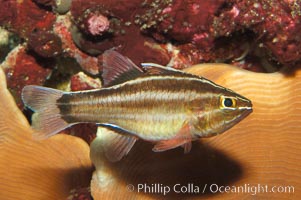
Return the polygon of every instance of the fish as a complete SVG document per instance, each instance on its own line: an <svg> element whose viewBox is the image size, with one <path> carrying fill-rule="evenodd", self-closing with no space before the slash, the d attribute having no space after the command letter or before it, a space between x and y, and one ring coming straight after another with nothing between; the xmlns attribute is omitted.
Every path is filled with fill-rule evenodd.
<svg viewBox="0 0 301 200"><path fill-rule="evenodd" d="M109 148L106 148L106 154L109 160L113 162L118 161L129 153L135 142L139 139L155 143L152 151L160 152L182 146L185 154L191 151L191 142L204 137L210 137L225 132L243 119L252 112L252 102L245 97L202 77L186 73L182 71L152 63L142 63L140 68L128 58L113 50L108 50L103 53L103 70L102 74L103 88L76 92L67 92L41 86L29 85L23 88L21 96L25 106L35 112L32 126L35 131L35 139L46 139L75 124L84 123L93 123L111 130L110 140L106 141Z"/></svg>

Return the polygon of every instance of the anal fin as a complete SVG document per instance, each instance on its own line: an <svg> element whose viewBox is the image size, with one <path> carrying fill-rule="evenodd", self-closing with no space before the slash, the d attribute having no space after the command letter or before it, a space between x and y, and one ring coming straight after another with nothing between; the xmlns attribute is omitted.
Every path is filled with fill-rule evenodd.
<svg viewBox="0 0 301 200"><path fill-rule="evenodd" d="M120 160L129 153L129 152L137 140L138 139L134 136L127 134L120 134L120 130L106 129L109 131L104 131L100 133L102 139L103 139L102 146L103 146L105 155L109 161L114 162L116 162Z"/></svg>

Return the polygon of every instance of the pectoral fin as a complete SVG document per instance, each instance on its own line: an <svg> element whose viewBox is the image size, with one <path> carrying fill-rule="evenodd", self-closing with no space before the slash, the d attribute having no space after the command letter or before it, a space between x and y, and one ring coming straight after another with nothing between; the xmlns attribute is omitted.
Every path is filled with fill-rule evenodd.
<svg viewBox="0 0 301 200"><path fill-rule="evenodd" d="M126 134L120 134L120 130L107 129L107 131L102 131L100 134L103 141L102 146L104 150L105 155L111 162L115 162L120 160L129 153L129 152L137 140L138 139L134 136Z"/></svg>
<svg viewBox="0 0 301 200"><path fill-rule="evenodd" d="M184 153L186 153L190 152L191 148L191 142L192 138L190 132L190 125L187 123L185 123L185 124L181 129L177 135L172 139L168 140L163 140L157 143L152 150L155 152L160 152L175 148L179 146L182 146L184 149Z"/></svg>
<svg viewBox="0 0 301 200"><path fill-rule="evenodd" d="M165 151L171 149L173 149L179 146L182 146L184 149L184 153L189 153L191 149L191 141L184 140L180 139L173 139L169 140L164 140L157 143L152 150L155 152L160 152Z"/></svg>

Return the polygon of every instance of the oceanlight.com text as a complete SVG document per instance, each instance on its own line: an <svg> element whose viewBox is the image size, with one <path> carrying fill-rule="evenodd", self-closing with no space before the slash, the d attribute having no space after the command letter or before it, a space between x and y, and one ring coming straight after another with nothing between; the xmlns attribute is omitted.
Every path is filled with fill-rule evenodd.
<svg viewBox="0 0 301 200"><path fill-rule="evenodd" d="M233 193L244 193L254 195L261 193L286 193L293 194L295 191L295 187L287 185L286 186L278 185L254 184L248 184L228 186L221 185L215 184L209 184L199 185L192 183L184 184L166 185L158 183L154 183L150 184L146 183L142 183L137 185L129 184L127 185L127 189L129 192L133 192L151 194L159 194L166 195L170 193L187 194L198 194L213 193L211 194L222 193L228 194Z"/></svg>

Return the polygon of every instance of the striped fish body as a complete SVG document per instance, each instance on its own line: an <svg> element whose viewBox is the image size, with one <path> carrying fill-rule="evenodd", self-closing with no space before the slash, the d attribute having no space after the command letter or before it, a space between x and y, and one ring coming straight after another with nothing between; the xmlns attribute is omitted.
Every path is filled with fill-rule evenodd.
<svg viewBox="0 0 301 200"><path fill-rule="evenodd" d="M138 138L145 140L156 142L153 151L162 151L180 146L184 147L184 152L189 152L191 147L191 141L201 137L212 136L223 132L237 123L252 111L252 104L248 99L228 89L218 85L206 79L179 71L154 64L143 64L144 71L126 58L114 51L109 51L104 54L104 70L103 74L104 88L95 90L75 92L63 92L58 90L37 86L27 86L23 89L22 96L25 105L34 111L36 116L32 127L37 130L37 137L46 138L66 128L78 123L95 123L115 131L107 142L107 157L113 161L119 160L128 153Z"/></svg>
<svg viewBox="0 0 301 200"><path fill-rule="evenodd" d="M204 80L196 78L187 78L171 76L150 76L140 78L115 86L95 91L72 93L65 93L57 102L62 117L66 122L70 123L89 122L101 124L112 124L128 131L145 140L149 140L154 141L171 139L179 132L185 122L189 122L193 125L199 125L196 117L200 114L211 110L211 103L218 94L215 88ZM209 127L202 127L199 134L210 132Z"/></svg>

